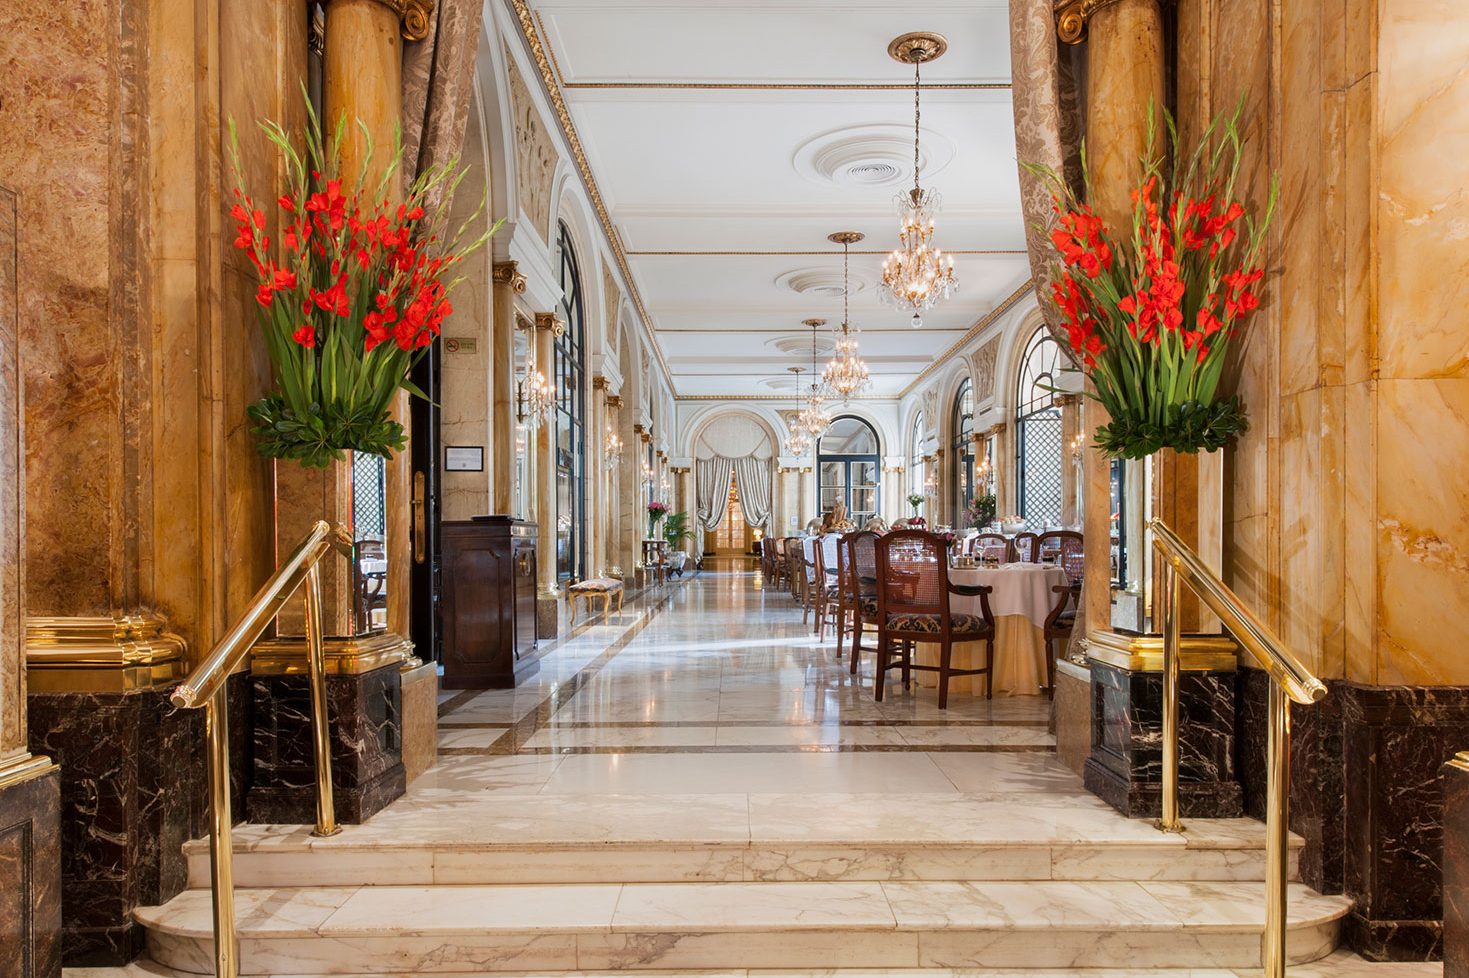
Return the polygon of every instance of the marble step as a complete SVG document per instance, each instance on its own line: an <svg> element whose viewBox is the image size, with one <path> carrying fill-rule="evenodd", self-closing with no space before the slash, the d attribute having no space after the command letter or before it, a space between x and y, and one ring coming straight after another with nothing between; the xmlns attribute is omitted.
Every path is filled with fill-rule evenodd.
<svg viewBox="0 0 1469 978"><path fill-rule="evenodd" d="M693 882L1028 880L1264 880L1264 826L1250 819L1193 819L1184 835L1160 834L1148 821L1125 819L1096 799L1041 795L809 795L795 796L730 794L642 796L497 796L470 807L397 816L391 809L332 838L316 839L305 826L241 825L235 829L235 880L241 886ZM208 846L198 840L186 846L192 887L208 886Z"/></svg>
<svg viewBox="0 0 1469 978"><path fill-rule="evenodd" d="M1034 882L868 882L616 884L492 886L384 886L253 889L237 890L242 972L248 975L289 975L764 968L1249 968L1258 966L1264 895L1255 882ZM147 931L149 955L158 964L197 974L211 972L210 893L189 889L163 906L135 912ZM1289 955L1293 961L1314 961L1334 951L1348 899L1318 895L1298 884L1291 887Z"/></svg>

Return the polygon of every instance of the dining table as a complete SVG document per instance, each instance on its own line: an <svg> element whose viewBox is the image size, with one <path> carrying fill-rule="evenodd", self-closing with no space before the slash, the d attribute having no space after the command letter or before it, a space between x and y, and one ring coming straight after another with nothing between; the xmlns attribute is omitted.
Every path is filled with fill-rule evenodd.
<svg viewBox="0 0 1469 978"><path fill-rule="evenodd" d="M1012 562L990 567L950 567L949 574L951 585L990 586L989 605L995 621L993 695L1040 695L1047 677L1044 625L1058 597L1052 588L1070 584L1065 569L1051 563ZM953 666L963 669L983 667L984 642L955 642L952 653ZM950 594L950 611L956 614L982 614L980 596ZM983 675L951 678L950 691L955 694L983 693ZM919 643L914 654L920 663L936 664L939 652L937 643ZM937 685L937 676L930 673L917 673L921 686Z"/></svg>

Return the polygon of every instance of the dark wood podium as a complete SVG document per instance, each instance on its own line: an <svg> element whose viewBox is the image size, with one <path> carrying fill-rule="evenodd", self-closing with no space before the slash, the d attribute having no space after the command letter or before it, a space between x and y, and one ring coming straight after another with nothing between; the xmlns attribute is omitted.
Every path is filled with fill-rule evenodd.
<svg viewBox="0 0 1469 978"><path fill-rule="evenodd" d="M536 635L537 524L503 515L488 515L465 521L447 521L442 524L442 557L443 675L440 686L450 689L510 688L539 669Z"/></svg>

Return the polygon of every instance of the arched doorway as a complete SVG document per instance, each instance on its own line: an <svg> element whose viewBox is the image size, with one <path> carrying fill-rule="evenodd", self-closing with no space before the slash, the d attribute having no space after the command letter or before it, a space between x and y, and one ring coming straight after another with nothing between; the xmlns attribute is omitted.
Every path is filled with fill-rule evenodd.
<svg viewBox="0 0 1469 978"><path fill-rule="evenodd" d="M732 475L725 515L713 533L711 550L716 557L741 557L750 553L754 542L753 529L748 524L741 504L737 476Z"/></svg>

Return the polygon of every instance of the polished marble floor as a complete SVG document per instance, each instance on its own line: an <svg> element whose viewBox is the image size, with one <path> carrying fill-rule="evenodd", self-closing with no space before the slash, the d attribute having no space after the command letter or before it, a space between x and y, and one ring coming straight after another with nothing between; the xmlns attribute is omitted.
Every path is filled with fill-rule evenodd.
<svg viewBox="0 0 1469 978"><path fill-rule="evenodd" d="M426 910L425 962L466 941L484 943L516 919L525 940L575 940L579 961L598 961L586 930L644 929L633 941L676 945L698 932L691 959L648 957L663 975L965 975L974 978L1151 975L1155 978L1235 978L1251 971L1162 967L1184 927L1243 932L1247 957L1257 948L1263 858L1261 825L1249 820L1191 820L1188 836L1159 834L1147 821L1125 819L1087 792L1055 756L1044 697L954 698L939 712L933 690L894 691L884 704L872 701L870 659L855 678L834 657L834 640L818 643L788 595L764 591L756 573L705 573L630 598L623 613L582 622L551 647L538 674L516 690L443 693L438 763L383 812L330 838L312 838L308 826L237 826L235 871L245 918L260 940L307 926L293 916L298 904L314 921L300 936L326 943L257 950L260 973L314 974L316 953L347 954L342 935L392 933L393 953L407 955L405 905ZM878 943L950 940L947 931L983 925L1022 944L1030 931L1067 926L1083 944L1050 955L1107 969L1131 962L1157 971L906 970L871 966L916 960L908 947L885 961ZM1376 966L1341 953L1291 972L1309 978L1424 978L1442 973L1435 965ZM821 971L689 970L741 961L755 968L737 931L763 924L761 949L836 969ZM154 915L168 934L207 933L208 891L195 889ZM1339 900L1291 888L1295 912L1329 921L1342 912ZM192 885L207 886L207 850L199 841L189 846ZM1094 937L1130 931L1127 954L1094 953ZM358 971L381 963L369 941L354 949ZM822 955L806 946L818 936L832 944ZM841 960L861 962L869 971L840 971ZM1038 969L1033 949L1017 957ZM1150 962L1137 941L1154 944Z"/></svg>

